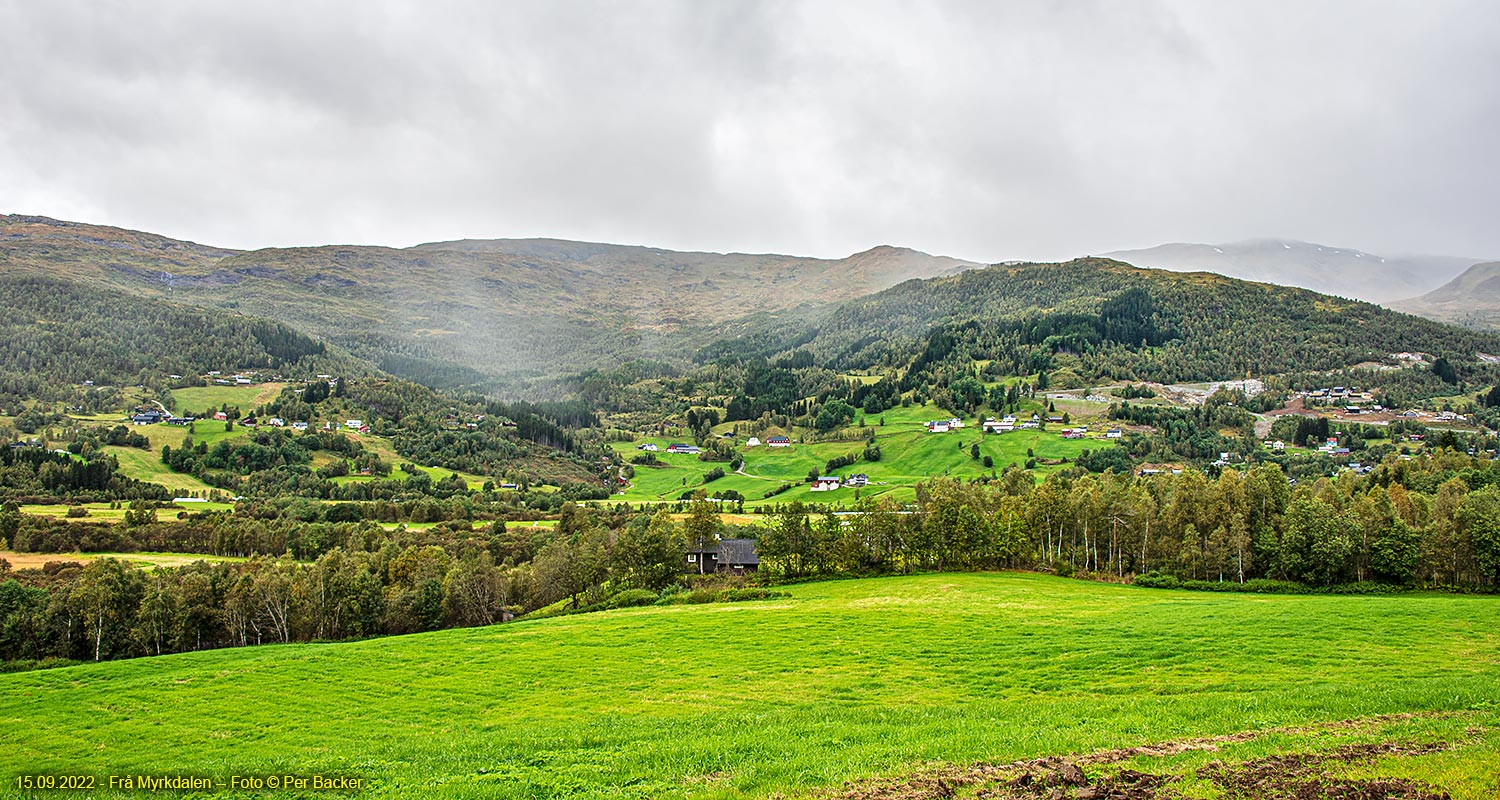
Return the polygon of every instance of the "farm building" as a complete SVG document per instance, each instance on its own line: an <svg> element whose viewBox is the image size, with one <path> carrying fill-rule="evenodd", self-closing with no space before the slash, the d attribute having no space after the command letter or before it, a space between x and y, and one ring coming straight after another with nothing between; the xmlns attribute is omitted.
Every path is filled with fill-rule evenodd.
<svg viewBox="0 0 1500 800"><path fill-rule="evenodd" d="M638 445L636 449L643 451L654 452L660 450L656 444L648 442Z"/></svg>
<svg viewBox="0 0 1500 800"><path fill-rule="evenodd" d="M738 538L721 540L702 550L691 550L687 554L685 571L710 573L717 572L726 572L736 574L757 570L759 565L757 543L756 539Z"/></svg>
<svg viewBox="0 0 1500 800"><path fill-rule="evenodd" d="M745 447L756 447L761 445L761 441L756 437L750 437L745 443Z"/></svg>
<svg viewBox="0 0 1500 800"><path fill-rule="evenodd" d="M816 479L811 486L811 491L831 491L840 488L842 484L842 480L836 476L824 476Z"/></svg>
<svg viewBox="0 0 1500 800"><path fill-rule="evenodd" d="M766 443L768 447L787 447L791 445L791 441L790 438L784 435L775 435L767 438Z"/></svg>
<svg viewBox="0 0 1500 800"><path fill-rule="evenodd" d="M927 431L930 433L947 433L950 429L950 425L949 421L928 421L926 424Z"/></svg>

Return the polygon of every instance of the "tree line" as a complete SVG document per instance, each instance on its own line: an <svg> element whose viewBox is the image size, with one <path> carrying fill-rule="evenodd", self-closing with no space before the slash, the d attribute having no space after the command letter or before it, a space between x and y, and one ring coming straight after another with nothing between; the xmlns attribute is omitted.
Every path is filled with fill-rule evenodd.
<svg viewBox="0 0 1500 800"><path fill-rule="evenodd" d="M854 514L814 513L798 502L780 509L760 535L761 568L786 578L942 569L1023 568L1124 579L1153 572L1185 580L1243 583L1266 579L1322 588L1361 583L1494 589L1500 586L1500 465L1446 451L1435 459L1405 461L1393 456L1368 476L1347 471L1334 478L1292 483L1275 463L1262 464L1245 471L1225 469L1215 479L1197 470L1143 477L1119 473L1055 472L1038 484L1023 470L1009 470L994 478L964 483L944 478L920 486L911 509L881 498L863 500Z"/></svg>
<svg viewBox="0 0 1500 800"><path fill-rule="evenodd" d="M496 623L520 613L558 604L577 608L631 591L652 599L664 590L682 585L682 564L689 531L704 543L718 532L717 513L702 500L687 523L678 525L668 513L626 515L566 506L556 527L490 525L388 533L368 523L325 526L273 526L297 537L259 542L268 549L244 561L202 561L175 568L141 568L114 558L95 558L81 564L61 558L41 568L16 571L0 561L0 656L7 660L100 660L221 647L299 641L328 641ZM11 528L23 548L36 531ZM202 541L204 549L235 550L228 542ZM112 540L79 543L101 549L119 545ZM142 524L144 530L174 527Z"/></svg>

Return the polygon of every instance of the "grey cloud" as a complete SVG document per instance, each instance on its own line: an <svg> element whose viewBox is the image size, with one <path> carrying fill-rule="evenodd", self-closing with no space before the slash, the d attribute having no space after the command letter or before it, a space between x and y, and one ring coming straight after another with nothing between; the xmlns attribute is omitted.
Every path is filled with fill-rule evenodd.
<svg viewBox="0 0 1500 800"><path fill-rule="evenodd" d="M79 218L238 247L335 242L402 244L465 236L559 236L684 248L842 255L882 242L981 260L1060 257L1175 240L1217 241L1284 235L1379 251L1500 256L1500 158L1491 142L1500 120L1500 8L1488 2L1214 4L1164 0L1135 3L974 2L308 3L0 3L0 210Z"/></svg>

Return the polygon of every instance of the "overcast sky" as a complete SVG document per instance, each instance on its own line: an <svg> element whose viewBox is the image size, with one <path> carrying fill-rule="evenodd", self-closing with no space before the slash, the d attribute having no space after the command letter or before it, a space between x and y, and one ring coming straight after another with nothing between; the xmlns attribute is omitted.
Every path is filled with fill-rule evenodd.
<svg viewBox="0 0 1500 800"><path fill-rule="evenodd" d="M329 243L409 244L450 238L548 236L694 249L840 256L885 242L978 260L1053 258L1168 242L1290 237L1378 252L1500 256L1500 6L1492 0L1384 2L1066 2L674 2L144 3L0 0L0 210L111 224L238 248Z"/></svg>

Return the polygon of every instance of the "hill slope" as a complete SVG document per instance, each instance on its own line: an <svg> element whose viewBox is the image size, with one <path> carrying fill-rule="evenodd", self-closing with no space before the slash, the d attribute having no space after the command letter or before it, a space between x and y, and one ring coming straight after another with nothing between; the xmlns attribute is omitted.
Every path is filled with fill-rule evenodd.
<svg viewBox="0 0 1500 800"><path fill-rule="evenodd" d="M1225 379L1308 370L1331 370L1389 358L1395 352L1418 351L1443 356L1461 364L1477 363L1480 353L1500 353L1500 337L1394 312L1372 304L1330 297L1306 290L1243 281L1207 273L1181 273L1143 269L1107 259L1087 258L1063 263L998 265L945 278L908 282L866 298L842 304L811 323L796 321L769 324L739 339L722 340L699 355L706 359L728 354L765 355L803 345L834 369L906 365L934 340L934 327L948 331L948 348L966 342L976 358L992 358L1020 347L1081 356L1104 374L1169 382Z"/></svg>
<svg viewBox="0 0 1500 800"><path fill-rule="evenodd" d="M911 278L949 274L974 265L899 248L881 247L838 260L772 255L681 253L657 249L547 240L472 240L426 244L411 248L336 246L267 249L245 252L217 249L137 232L30 217L0 217L0 264L8 273L57 275L126 292L242 311L279 320L343 346L394 373L434 384L494 386L517 378L545 376L637 358L678 360L693 342L707 342L717 324L748 313L822 304L855 297Z"/></svg>
<svg viewBox="0 0 1500 800"><path fill-rule="evenodd" d="M794 585L790 600L726 605L656 607L342 644L272 646L194 653L0 676L0 773L180 774L352 773L368 780L367 797L731 798L824 795L845 780L904 773L930 761L967 765L1249 731L1350 719L1342 726L1279 731L1245 747L1222 741L1213 757L1232 761L1281 749L1297 751L1393 737L1453 740L1440 765L1403 764L1461 798L1484 798L1484 768L1500 746L1493 708L1500 699L1492 600L1481 597L1304 597L1188 594L1086 583L1026 574L938 575ZM1373 715L1451 712L1457 715L1381 721Z"/></svg>
<svg viewBox="0 0 1500 800"><path fill-rule="evenodd" d="M348 358L326 354L325 344L276 321L133 296L62 279L0 272L0 376L4 376L7 390L26 385L34 394L47 395L46 388L89 381L115 385L131 384L170 374L198 376L212 369L275 369L316 359L321 364L346 363Z"/></svg>
<svg viewBox="0 0 1500 800"><path fill-rule="evenodd" d="M1446 284L1423 295L1390 303L1391 307L1405 312L1476 328L1500 329L1500 261L1474 265Z"/></svg>
<svg viewBox="0 0 1500 800"><path fill-rule="evenodd" d="M1382 302L1408 297L1430 289L1474 263L1476 259L1436 256L1384 257L1348 248L1338 248L1295 240L1263 239L1213 245L1185 243L1166 244L1146 249L1109 252L1101 255L1138 266L1184 272L1208 271L1240 279L1306 288L1325 294Z"/></svg>

